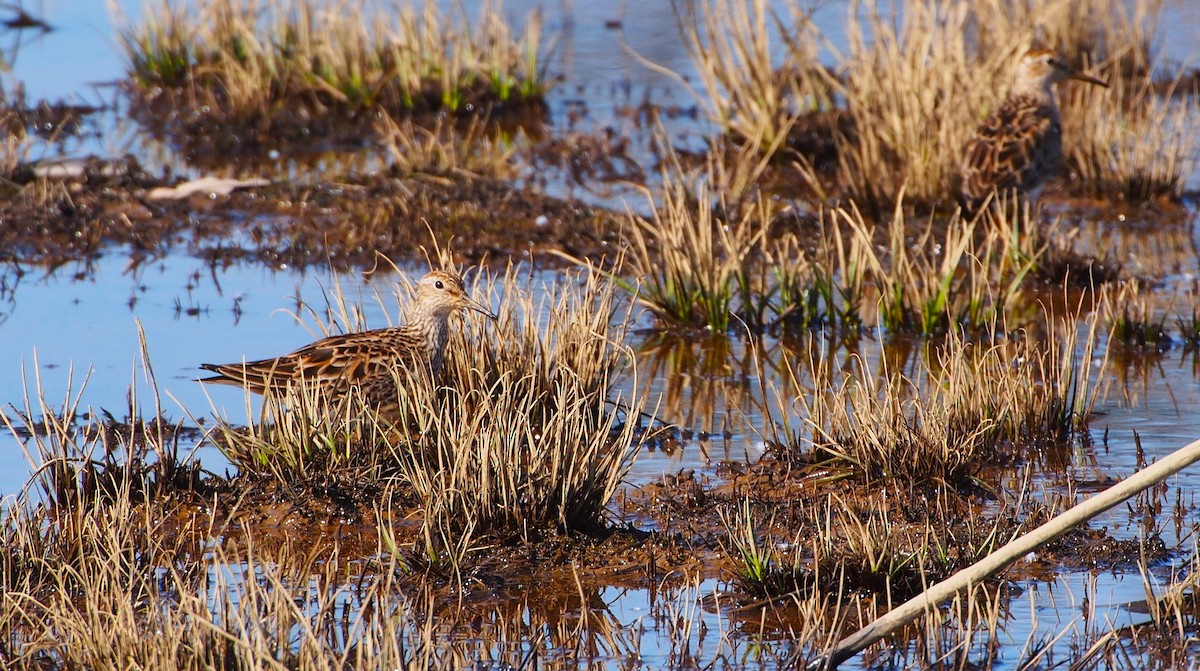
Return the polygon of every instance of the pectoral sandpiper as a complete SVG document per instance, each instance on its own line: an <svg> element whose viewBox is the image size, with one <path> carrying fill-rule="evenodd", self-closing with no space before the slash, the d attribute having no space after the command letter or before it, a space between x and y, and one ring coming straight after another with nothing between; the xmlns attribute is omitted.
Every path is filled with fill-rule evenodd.
<svg viewBox="0 0 1200 671"><path fill-rule="evenodd" d="M441 371L448 335L448 318L461 309L470 309L496 320L496 315L467 296L461 277L448 272L436 270L424 276L417 285L417 293L410 320L403 326L336 335L322 339L282 356L243 363L205 364L200 366L217 374L199 381L237 385L259 394L281 394L289 390L315 392L323 399L340 399L356 387L368 405L378 409L393 406L397 403L397 377L424 373L436 375Z"/></svg>
<svg viewBox="0 0 1200 671"><path fill-rule="evenodd" d="M1005 100L978 128L974 137L967 143L961 171L963 200L969 210L976 210L994 190L1002 197L1014 191L1032 201L1045 180L1060 171L1062 162L1062 129L1054 87L1058 82L1073 79L1108 88L1108 83L1094 77L1077 72L1065 64L1055 52L1043 49L1033 49L1025 54L1018 65L1010 92Z"/></svg>

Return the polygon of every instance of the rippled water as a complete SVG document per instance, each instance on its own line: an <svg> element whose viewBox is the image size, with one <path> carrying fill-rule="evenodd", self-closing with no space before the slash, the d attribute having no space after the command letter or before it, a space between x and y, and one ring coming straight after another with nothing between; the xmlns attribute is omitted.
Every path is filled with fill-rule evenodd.
<svg viewBox="0 0 1200 671"><path fill-rule="evenodd" d="M313 339L310 319L300 323L291 313L301 300L317 306L335 281L365 308L368 324L381 325L398 314L388 274L366 282L359 276L235 266L216 271L181 251L133 265L125 250L113 249L91 267L25 268L22 277L9 270L0 287L0 401L18 405L37 376L48 400L64 396L71 370L76 384L87 374L83 404L122 415L131 384L145 403L150 397L139 367L138 323L143 329L167 416L178 419L218 412L244 417L244 396L233 388L204 388L195 381L198 363L232 361L288 351ZM628 131L631 121L622 110L647 98L661 105L695 106L678 82L645 68L633 53L687 76L692 70L687 54L677 37L670 2L572 3L545 4L549 31L560 36L550 70L566 78L550 95L555 129L567 127L566 109L584 102L587 112L577 123L586 130L610 125ZM1092 430L1098 446L1072 464L1080 480L1124 477L1135 469L1134 434L1139 434L1149 459L1162 456L1200 436L1200 388L1196 355L1177 347L1160 356L1118 366L1105 379ZM649 452L640 457L628 481L635 486L686 468L709 469L722 460L755 460L763 449L764 420L754 371L730 370L717 377L655 364L657 352L670 345L657 345L653 336L635 335L628 344L640 352L642 370L653 372L650 389L674 399L664 418L696 433L673 453ZM63 99L72 103L99 104L112 99L111 83L123 75L111 18L103 2L46 3L45 17L56 30L43 36L11 35L3 47L13 71L3 77L8 90L21 81L30 99ZM1139 576L1067 573L1052 583L1028 583L1004 632L1016 651L1028 640L1056 633L1076 621L1082 628L1081 595L1090 593L1089 607L1116 625L1133 617L1120 605L1144 597ZM1171 268L1163 282L1182 292L1200 276L1194 216L1174 230L1132 230L1118 222L1084 223L1080 239L1097 250L1113 249L1147 269ZM1164 57L1200 65L1200 4L1177 0L1165 4ZM101 137L87 137L65 145L67 155L140 153L147 164L168 163L187 170L180 158L153 154L135 131L115 125ZM0 495L14 494L30 474L16 440L0 431ZM599 595L615 618L627 626L650 613L648 592L613 589ZM650 665L673 654L664 638L641 637L643 659ZM1200 467L1171 480L1188 501L1200 490ZM721 586L709 580L696 589L672 595L683 609ZM1137 529L1119 509L1105 518L1119 536L1136 536ZM677 133L699 134L706 126L686 115L674 121ZM729 343L731 361L747 361L746 342L734 336ZM881 345L867 338L861 345L863 357L872 362L879 359ZM540 3L509 1L505 10L516 17ZM831 2L817 20L834 22L840 7ZM701 615L713 630L730 625L711 613ZM128 16L137 16L139 0L120 2ZM220 470L220 454L204 452L205 463ZM784 346L769 340L761 346L772 352ZM565 193L576 193L576 187L555 185ZM619 19L620 30L604 26Z"/></svg>

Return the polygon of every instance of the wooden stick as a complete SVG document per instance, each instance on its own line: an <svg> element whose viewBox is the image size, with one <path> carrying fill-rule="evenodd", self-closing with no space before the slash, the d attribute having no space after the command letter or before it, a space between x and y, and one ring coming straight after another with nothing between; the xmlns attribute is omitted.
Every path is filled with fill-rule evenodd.
<svg viewBox="0 0 1200 671"><path fill-rule="evenodd" d="M1200 439L1183 447L1161 460L1108 489L1085 500L1025 535L1011 541L978 562L935 585L842 640L823 656L810 664L808 668L831 671L861 651L958 593L981 583L1013 562L1085 522L1173 475L1200 459Z"/></svg>

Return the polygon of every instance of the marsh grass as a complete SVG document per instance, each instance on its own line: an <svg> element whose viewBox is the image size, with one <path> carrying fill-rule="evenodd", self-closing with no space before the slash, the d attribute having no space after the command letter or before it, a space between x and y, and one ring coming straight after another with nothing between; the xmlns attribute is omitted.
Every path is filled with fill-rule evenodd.
<svg viewBox="0 0 1200 671"><path fill-rule="evenodd" d="M1103 67L1105 75L1118 83L1114 90L1061 91L1067 152L1080 179L1076 189L1092 195L1143 202L1165 197L1174 198L1189 172L1193 133L1180 132L1194 105L1155 97L1153 51L1160 1L1090 3L1074 0L1043 2L902 2L899 7L859 0L848 5L844 22L848 44L839 49L803 15L794 16L790 28L763 3L693 4L682 25L704 89L694 93L708 104L710 117L730 135L745 139L770 155L788 147L774 139L792 132L805 108L845 116L845 120L818 131L828 137L835 160L823 168L802 155L796 162L800 177L822 203L847 197L871 218L886 216L902 191L911 207L949 210L957 200L961 151L982 119L1007 93L1014 59L1035 44L1057 49L1080 68ZM823 45L834 54L836 77L817 65L814 45ZM795 36L803 45L771 42L772 36ZM798 99L810 104L789 106Z"/></svg>
<svg viewBox="0 0 1200 671"><path fill-rule="evenodd" d="M897 483L866 496L830 494L787 506L788 514L769 513L746 497L720 512L723 530L722 550L734 570L733 583L740 594L736 599L747 620L766 619L791 604L804 628L817 640L844 635L856 614L861 622L979 559L1016 532L1018 527L1010 515L988 517L970 509L952 493L940 494L923 513L906 512L894 502L903 499L905 484ZM912 645L911 655L931 644L921 636L950 638L963 643L948 630L968 640L982 632L994 632L1002 614L1003 591L994 580L978 586L972 594L913 629L899 634L893 644L900 651ZM945 615L961 618L960 627L946 626Z"/></svg>
<svg viewBox="0 0 1200 671"><path fill-rule="evenodd" d="M764 245L764 260L774 277L771 307L775 310L777 323L784 326L793 325L819 329L826 327L845 337L856 337L865 322L871 269L878 260L875 249L868 245L861 244L862 240L850 227L840 225L839 217L832 212L822 212L818 220L816 243L801 241L800 237L792 232L768 239Z"/></svg>
<svg viewBox="0 0 1200 671"><path fill-rule="evenodd" d="M1167 94L1160 96L1154 89L1154 82L1146 77L1135 78L1120 68L1107 68L1110 90L1081 86L1064 99L1064 146L1069 148L1069 164L1079 179L1077 189L1094 198L1119 202L1142 203L1179 199L1189 176L1195 171L1197 142L1194 128L1200 112L1194 96L1177 97L1172 94L1184 73L1178 73Z"/></svg>
<svg viewBox="0 0 1200 671"><path fill-rule="evenodd" d="M146 408L135 392L129 393L125 419L118 420L109 411L82 406L87 376L76 387L73 369L69 372L62 403L56 404L46 399L36 354L34 358L32 388L26 373L22 372L23 404L12 417L6 412L0 414L5 426L19 443L33 474L26 484L24 495L68 510L80 504L101 506L124 497L141 502L180 492L204 489L200 465L182 452L182 445L196 434L177 423L171 423L163 416L152 371L142 339L143 368L155 398ZM147 409L153 411L151 418L145 418Z"/></svg>
<svg viewBox="0 0 1200 671"><path fill-rule="evenodd" d="M1167 324L1170 310L1164 310L1154 302L1152 289L1143 281L1134 278L1118 284L1105 286L1099 299L1098 311L1108 326L1110 342L1122 349L1122 353L1163 353L1173 345Z"/></svg>
<svg viewBox="0 0 1200 671"><path fill-rule="evenodd" d="M839 59L845 74L836 91L854 121L855 135L835 134L839 157L837 179L847 196L868 213L887 212L903 190L912 204L954 203L953 185L956 181L960 163L959 150L975 130L977 110L984 109L995 94L995 80L979 72L994 72L1003 56L977 61L963 40L972 17L969 4L940 0L932 3L908 2L893 16L871 1L852 3L847 12L846 28L849 45Z"/></svg>
<svg viewBox="0 0 1200 671"><path fill-rule="evenodd" d="M810 438L786 428L783 439L795 457L814 460L845 476L876 483L893 479L924 486L958 488L976 481L985 468L1027 460L1067 448L1086 422L1097 395L1090 366L1079 363L1090 361L1097 341L1097 319L1081 330L1074 319L1064 319L1057 327L1057 335L1044 345L1031 338L988 338L993 344L976 344L954 331L939 342L924 343L926 362L914 373L885 369L877 382L860 360L844 371L840 384L827 367L813 366L815 394L794 396ZM786 393L778 395L780 416L774 425L790 428L793 405ZM798 377L790 383L799 390Z"/></svg>
<svg viewBox="0 0 1200 671"><path fill-rule="evenodd" d="M485 4L472 26L461 6L446 13L433 0L397 7L390 13L358 5L307 0L197 0L189 5L163 1L148 6L139 25L124 24L119 33L134 83L148 95L156 86L177 93L186 106L207 106L213 113L231 120L262 120L301 107L318 114L382 109L394 114L444 110L452 112L497 105L513 107L540 103L547 84L542 63L542 29L540 13L530 13L519 37L503 20L497 5Z"/></svg>
<svg viewBox="0 0 1200 671"><path fill-rule="evenodd" d="M1156 576L1150 565L1151 561L1144 551L1139 558L1139 567L1146 598L1144 602L1146 614L1151 618L1147 627L1175 642L1194 640L1194 630L1200 622L1200 556L1197 542L1194 536L1187 563L1165 583Z"/></svg>
<svg viewBox="0 0 1200 671"><path fill-rule="evenodd" d="M678 0L674 5L681 33L698 74L703 95L686 81L680 80L697 98L708 103L710 118L740 142L771 156L786 145L789 135L799 116L832 108L829 77L817 57L818 34L810 16L804 13L799 3L794 4L788 17L777 15L766 0L739 2L735 0ZM788 63L788 68L776 68L775 62Z"/></svg>
<svg viewBox="0 0 1200 671"><path fill-rule="evenodd" d="M710 183L718 173L711 169L701 176L685 174L676 162L672 170L663 170L664 189L660 200L648 189L643 189L651 214L647 218L631 211L627 216L630 251L623 272L639 279L631 280L618 278L614 280L632 294L664 324L670 327L700 328L722 333L729 329L737 307L734 300L741 282L745 282L745 270L771 219L771 202L763 197L754 198L736 211L731 211L724 190Z"/></svg>
<svg viewBox="0 0 1200 671"><path fill-rule="evenodd" d="M349 668L461 669L484 659L516 668L531 658L590 658L599 649L637 650L637 639L618 623L605 623L600 612L585 623L563 616L560 608L541 608L534 599L464 606L427 585L414 585L403 567L391 559L360 561L335 550L316 549L300 541L271 545L240 534L214 541L223 529L207 527L186 509L164 509L134 504L125 489L109 506L74 505L68 512L46 506L5 509L0 558L0 616L5 624L0 651L8 668L148 668L197 669L289 668L304 671L328 671Z"/></svg>
<svg viewBox="0 0 1200 671"><path fill-rule="evenodd" d="M917 513L906 511L888 500L904 495L907 484L898 482L861 500L852 495L831 494L811 507L807 514L815 533L810 534L805 549L823 582L817 585L829 589L835 579L852 592L874 595L884 603L891 603L908 598L983 557L1014 531L1011 520L1002 515L991 518L968 509L954 492L943 491L936 495L925 509Z"/></svg>
<svg viewBox="0 0 1200 671"><path fill-rule="evenodd" d="M1143 77L1153 75L1153 57L1163 0L1137 0L1133 2L1118 0L1051 0L1047 2L1032 0L986 0L974 4L977 17L972 27L971 38L977 41L981 52L986 53L1005 50L1012 47L1011 35L1020 35L1059 52L1078 70L1104 63L1112 64L1127 75Z"/></svg>
<svg viewBox="0 0 1200 671"><path fill-rule="evenodd" d="M239 472L253 479L264 478L296 493L313 488L334 492L371 491L385 473L386 463L384 456L389 435L386 422L375 413L363 410L367 407L361 396L354 392L333 402L314 389L296 389L285 395L271 395L263 400L258 417L241 427L220 416L208 438L237 467ZM251 401L247 398L246 406L247 416L252 416Z"/></svg>
<svg viewBox="0 0 1200 671"><path fill-rule="evenodd" d="M811 576L798 543L778 543L772 538L760 537L748 497L733 509L723 508L718 510L720 520L725 532L722 542L722 549L735 568L735 579L744 592L759 598L774 597L800 591L805 584L811 582ZM764 523L769 527L773 526L774 520L768 520Z"/></svg>
<svg viewBox="0 0 1200 671"><path fill-rule="evenodd" d="M736 324L757 333L780 328L831 328L850 335L869 322L871 299L876 300L878 324L890 334L930 335L961 327L978 331L1019 313L1026 280L1036 268L1047 247L1029 208L1016 205L970 219L957 212L948 218L929 217L915 221L906 214L905 193L902 189L884 226L878 226L853 203L818 214L815 235L803 242L795 231L780 231L773 201L763 195L742 198L734 207L724 198L725 174L711 168L699 176L664 173L664 192L658 201L646 190L649 218L630 212L630 252L616 281L652 312L664 328L703 328L723 334Z"/></svg>
<svg viewBox="0 0 1200 671"><path fill-rule="evenodd" d="M851 232L851 245L857 249L852 255L865 261L864 275L878 290L880 324L891 333L935 334L957 327L981 329L1005 317L1007 309L1018 301L1022 283L1037 261L1018 248L1026 237L1016 233L1008 234L999 226L986 226L981 234L976 232L978 220L968 220L956 214L936 228L933 217L928 218L922 229L911 226L904 213L902 191L887 225L884 252L876 243L875 229L856 208L833 210L834 226L845 225Z"/></svg>
<svg viewBox="0 0 1200 671"><path fill-rule="evenodd" d="M1195 281L1186 294L1186 311L1176 317L1176 324L1178 328L1180 337L1184 344L1185 351L1195 352L1200 349L1200 288Z"/></svg>

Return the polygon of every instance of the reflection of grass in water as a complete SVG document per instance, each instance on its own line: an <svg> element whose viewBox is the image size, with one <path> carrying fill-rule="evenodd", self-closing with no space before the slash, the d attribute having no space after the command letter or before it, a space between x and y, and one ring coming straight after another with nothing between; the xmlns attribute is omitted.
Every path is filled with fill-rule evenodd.
<svg viewBox="0 0 1200 671"><path fill-rule="evenodd" d="M740 353L745 345L734 336L723 334L705 334L700 337L669 333L658 333L638 345L639 372L645 384L644 394L651 395L651 386L660 387L656 414L661 420L678 426L684 430L719 435L732 431L739 419L733 408L746 406L753 401L749 398L752 386L747 376L750 369L749 352Z"/></svg>
<svg viewBox="0 0 1200 671"><path fill-rule="evenodd" d="M504 178L515 176L516 168L514 158L516 146L513 141L490 137L484 124L474 119L463 132L440 122L432 129L421 128L410 120L396 121L385 114L376 126L393 171L408 177L420 177L462 179L481 177Z"/></svg>

